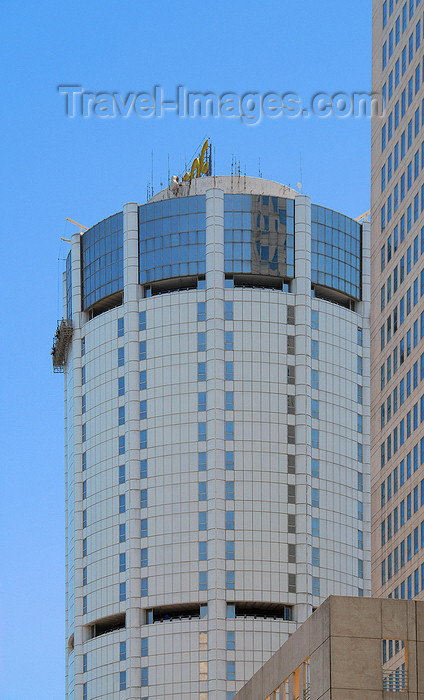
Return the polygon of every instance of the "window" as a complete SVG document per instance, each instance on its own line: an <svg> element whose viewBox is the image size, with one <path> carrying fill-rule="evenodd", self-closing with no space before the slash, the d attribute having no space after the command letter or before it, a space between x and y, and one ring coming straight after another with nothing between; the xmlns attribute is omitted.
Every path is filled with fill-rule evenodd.
<svg viewBox="0 0 424 700"><path fill-rule="evenodd" d="M144 687L148 686L148 667L145 667L141 668L141 686Z"/></svg>
<svg viewBox="0 0 424 700"><path fill-rule="evenodd" d="M207 467L207 453L205 452L199 452L198 455L198 470L201 471L206 471Z"/></svg>
<svg viewBox="0 0 424 700"><path fill-rule="evenodd" d="M225 518L225 525L226 529L229 529L234 530L234 511L226 511Z"/></svg>
<svg viewBox="0 0 424 700"><path fill-rule="evenodd" d="M120 347L119 349L118 347L118 366L123 366L124 364L124 347Z"/></svg>
<svg viewBox="0 0 424 700"><path fill-rule="evenodd" d="M319 489L315 488L312 488L312 507L316 507L319 508Z"/></svg>
<svg viewBox="0 0 424 700"><path fill-rule="evenodd" d="M235 542L233 541L226 541L226 559L229 560L234 560L235 556Z"/></svg>
<svg viewBox="0 0 424 700"><path fill-rule="evenodd" d="M143 399L145 400L140 401L140 420L148 419L147 418L147 400Z"/></svg>
<svg viewBox="0 0 424 700"><path fill-rule="evenodd" d="M118 425L122 425L125 424L125 406L122 406L118 407Z"/></svg>
<svg viewBox="0 0 424 700"><path fill-rule="evenodd" d="M86 566L84 567L83 568L83 579L82 581L83 585L87 585L88 579L87 570L87 566Z"/></svg>
<svg viewBox="0 0 424 700"><path fill-rule="evenodd" d="M197 337L197 349L199 352L206 351L206 333L204 332L198 332Z"/></svg>
<svg viewBox="0 0 424 700"><path fill-rule="evenodd" d="M82 424L82 442L85 442L86 440L86 423Z"/></svg>
<svg viewBox="0 0 424 700"><path fill-rule="evenodd" d="M363 372L363 368L362 357L358 356L357 357L357 374L361 375L362 377Z"/></svg>
<svg viewBox="0 0 424 700"><path fill-rule="evenodd" d="M140 431L140 449L146 449L147 447L147 430L145 429Z"/></svg>
<svg viewBox="0 0 424 700"><path fill-rule="evenodd" d="M119 685L120 690L123 690L127 688L126 681L126 671L120 671L120 687Z"/></svg>
<svg viewBox="0 0 424 700"><path fill-rule="evenodd" d="M312 577L312 595L319 596L320 594L320 579L317 577Z"/></svg>
<svg viewBox="0 0 424 700"><path fill-rule="evenodd" d="M199 561L206 561L207 559L207 542L199 542L198 545L198 557Z"/></svg>
<svg viewBox="0 0 424 700"><path fill-rule="evenodd" d="M225 365L225 380L232 380L234 379L234 375L233 362L231 361L227 362L226 360Z"/></svg>
<svg viewBox="0 0 424 700"><path fill-rule="evenodd" d="M119 601L122 602L126 600L126 584L125 582L121 582L119 585Z"/></svg>
<svg viewBox="0 0 424 700"><path fill-rule="evenodd" d="M225 468L228 469L234 469L234 452L232 451L226 451L225 454Z"/></svg>
<svg viewBox="0 0 424 700"><path fill-rule="evenodd" d="M225 331L225 350L230 351L234 349L233 332L231 331Z"/></svg>
<svg viewBox="0 0 424 700"><path fill-rule="evenodd" d="M234 410L234 403L233 392L231 391L226 391L225 394L225 410Z"/></svg>
<svg viewBox="0 0 424 700"><path fill-rule="evenodd" d="M139 312L139 331L147 330L146 329L146 311L143 311Z"/></svg>
<svg viewBox="0 0 424 700"><path fill-rule="evenodd" d="M141 565L140 563L141 568L147 567L148 565L148 548L142 548L141 551Z"/></svg>
<svg viewBox="0 0 424 700"><path fill-rule="evenodd" d="M320 552L319 548L313 547L312 548L312 565L315 566L319 566L320 564Z"/></svg>
<svg viewBox="0 0 424 700"><path fill-rule="evenodd" d="M311 377L312 389L319 389L319 371L317 370L311 370Z"/></svg>
<svg viewBox="0 0 424 700"><path fill-rule="evenodd" d="M229 650L235 650L235 632L233 631L227 631L226 636L226 649Z"/></svg>
<svg viewBox="0 0 424 700"><path fill-rule="evenodd" d="M147 508L148 502L148 497L147 488L143 488L140 492L140 508L145 509L143 508Z"/></svg>
<svg viewBox="0 0 424 700"><path fill-rule="evenodd" d="M142 579L141 577L141 597L145 597L148 596L148 579L147 577L143 577Z"/></svg>
<svg viewBox="0 0 424 700"><path fill-rule="evenodd" d="M234 440L234 422L232 421L225 421L225 440Z"/></svg>
<svg viewBox="0 0 424 700"><path fill-rule="evenodd" d="M199 512L198 517L199 517L198 530L201 531L206 531L207 529L207 513L205 512Z"/></svg>
<svg viewBox="0 0 424 700"><path fill-rule="evenodd" d="M227 661L226 672L226 679L229 680L235 680L235 661Z"/></svg>
<svg viewBox="0 0 424 700"><path fill-rule="evenodd" d="M312 477L319 478L319 460L317 459L312 459Z"/></svg>
<svg viewBox="0 0 424 700"><path fill-rule="evenodd" d="M229 590L234 590L235 586L235 582L234 578L235 572L233 571L227 571L226 574L226 589Z"/></svg>
<svg viewBox="0 0 424 700"><path fill-rule="evenodd" d="M319 537L319 519L317 518L312 518L312 536L315 537Z"/></svg>
<svg viewBox="0 0 424 700"><path fill-rule="evenodd" d="M199 572L199 590L201 591L205 591L208 589L207 572Z"/></svg>
<svg viewBox="0 0 424 700"><path fill-rule="evenodd" d="M287 335L287 354L295 355L295 336L291 335Z"/></svg>
<svg viewBox="0 0 424 700"><path fill-rule="evenodd" d="M124 395L125 391L125 379L123 376L118 378L118 396Z"/></svg>
<svg viewBox="0 0 424 700"><path fill-rule="evenodd" d="M146 370L142 370L141 372L140 370L140 387L139 385L140 390L143 390L147 388L147 374Z"/></svg>
<svg viewBox="0 0 424 700"><path fill-rule="evenodd" d="M148 536L148 522L147 518L143 518L142 520L141 518L141 538L144 538Z"/></svg>
<svg viewBox="0 0 424 700"><path fill-rule="evenodd" d="M288 592L291 593L296 593L296 575L294 574L289 573L288 576Z"/></svg>
<svg viewBox="0 0 424 700"><path fill-rule="evenodd" d="M358 519L362 521L363 519L363 503L358 501Z"/></svg>
<svg viewBox="0 0 424 700"><path fill-rule="evenodd" d="M233 320L233 302L231 301L225 301L225 320Z"/></svg>
<svg viewBox="0 0 424 700"><path fill-rule="evenodd" d="M119 556L119 572L124 572L126 569L126 553L120 553Z"/></svg>
<svg viewBox="0 0 424 700"><path fill-rule="evenodd" d="M226 500L234 500L234 482L232 481L226 481L225 490L225 496Z"/></svg>
<svg viewBox="0 0 424 700"><path fill-rule="evenodd" d="M311 343L311 355L312 359L318 359L319 357L319 346L318 341L314 340L312 340Z"/></svg>
<svg viewBox="0 0 424 700"><path fill-rule="evenodd" d="M198 395L198 412L202 412L206 411L206 392L199 392Z"/></svg>
<svg viewBox="0 0 424 700"><path fill-rule="evenodd" d="M126 508L125 505L125 494L121 494L120 496L119 494L119 513L124 513Z"/></svg>
<svg viewBox="0 0 424 700"><path fill-rule="evenodd" d="M312 429L311 434L312 438L311 443L312 448L319 448L319 431L316 429ZM292 426L287 426L290 427Z"/></svg>
<svg viewBox="0 0 424 700"><path fill-rule="evenodd" d="M147 478L147 459L144 459L140 460L140 478L142 479Z"/></svg>
<svg viewBox="0 0 424 700"><path fill-rule="evenodd" d="M295 534L296 532L296 518L295 514L288 514L287 517L287 521L288 533L291 534Z"/></svg>
<svg viewBox="0 0 424 700"><path fill-rule="evenodd" d="M363 392L362 387L361 385L357 385L357 402L360 404L364 403L363 402Z"/></svg>
<svg viewBox="0 0 424 700"><path fill-rule="evenodd" d="M198 500L201 501L207 500L207 482L200 482L198 485Z"/></svg>
<svg viewBox="0 0 424 700"><path fill-rule="evenodd" d="M199 423L198 424L198 441L206 441L206 422L201 422Z"/></svg>
<svg viewBox="0 0 424 700"><path fill-rule="evenodd" d="M126 540L126 527L125 523L119 525L119 542L125 542Z"/></svg>
<svg viewBox="0 0 424 700"><path fill-rule="evenodd" d="M198 365L198 381L206 381L206 362L199 362Z"/></svg>
<svg viewBox="0 0 424 700"><path fill-rule="evenodd" d="M117 319L117 333L118 337L122 337L124 334L124 318L122 317Z"/></svg>
<svg viewBox="0 0 424 700"><path fill-rule="evenodd" d="M206 302L198 302L197 305L197 320L200 321L205 321L206 319Z"/></svg>
<svg viewBox="0 0 424 700"><path fill-rule="evenodd" d="M311 406L312 406L311 413L313 419L318 419L319 417L319 401L314 399L312 399Z"/></svg>

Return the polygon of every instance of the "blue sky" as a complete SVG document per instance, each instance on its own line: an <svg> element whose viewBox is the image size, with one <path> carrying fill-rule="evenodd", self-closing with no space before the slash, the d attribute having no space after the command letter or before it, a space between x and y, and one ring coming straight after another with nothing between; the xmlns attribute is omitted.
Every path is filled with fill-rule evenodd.
<svg viewBox="0 0 424 700"><path fill-rule="evenodd" d="M132 0L59 3L46 0L40 3L7 0L2 4L0 30L3 69L0 126L3 138L2 199L3 252L1 266L3 341L0 348L3 377L0 506L2 576L0 580L0 697L4 700L58 700L64 696L64 487L62 376L52 373L50 351L57 318L61 315L58 292L67 246L59 241L74 230L64 219L68 216L88 226L117 211L128 201L144 202L151 177L153 150L154 190L167 181L168 155L171 173L180 173L206 135L213 139L217 174L230 174L232 158L239 160L242 171L257 177L260 168L264 177L295 186L300 181L312 200L357 217L369 208L370 172L370 120L365 118L264 118L254 127L236 118L179 118L170 111L162 118L65 117L65 97L57 92L57 85L78 84L91 93L151 92L156 84L163 87L166 99L174 99L178 84L193 92L298 93L305 105L315 93L369 93L371 78L371 2L363 0L354 3L274 0L202 3L180 2L145 3Z"/></svg>

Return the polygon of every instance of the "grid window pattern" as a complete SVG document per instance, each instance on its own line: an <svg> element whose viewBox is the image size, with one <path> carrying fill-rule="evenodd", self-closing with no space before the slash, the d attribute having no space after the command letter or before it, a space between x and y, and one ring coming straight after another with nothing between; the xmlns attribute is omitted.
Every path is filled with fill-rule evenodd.
<svg viewBox="0 0 424 700"><path fill-rule="evenodd" d="M361 264L361 226L350 218L329 209L313 204L311 208L312 281L317 284L336 289L347 294L355 299L361 299L361 280L360 276Z"/></svg>
<svg viewBox="0 0 424 700"><path fill-rule="evenodd" d="M224 194L224 269L226 273L246 273L294 278L294 200L267 196L239 194Z"/></svg>
<svg viewBox="0 0 424 700"><path fill-rule="evenodd" d="M139 207L139 247L140 283L180 276L206 274L206 251L205 240L206 232L205 195L200 196L180 197L147 204Z"/></svg>
<svg viewBox="0 0 424 700"><path fill-rule="evenodd" d="M101 221L84 233L81 237L81 263L82 285L82 298L83 308L86 309L99 300L123 289L123 213L120 212Z"/></svg>

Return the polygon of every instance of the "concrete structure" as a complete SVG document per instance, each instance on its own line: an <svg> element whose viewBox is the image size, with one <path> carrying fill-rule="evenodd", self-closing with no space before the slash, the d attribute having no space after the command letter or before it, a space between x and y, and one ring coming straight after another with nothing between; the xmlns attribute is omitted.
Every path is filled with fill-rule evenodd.
<svg viewBox="0 0 424 700"><path fill-rule="evenodd" d="M372 278L371 340L372 452L372 591L375 596L406 598L424 597L424 483L422 470L424 462L424 308L423 304L424 284L424 177L424 108L422 87L423 5L418 1L401 2L373 0L373 92L382 95L384 113L374 117L372 124Z"/></svg>
<svg viewBox="0 0 424 700"><path fill-rule="evenodd" d="M65 277L64 318L55 339L54 364L65 371L67 490L67 698L81 700L100 698L228 700L329 594L370 595L369 412L369 227L310 202L309 198L279 184L254 178L207 177L182 184L176 197L168 188L142 207L132 203L82 234L74 234Z"/></svg>
<svg viewBox="0 0 424 700"><path fill-rule="evenodd" d="M235 696L233 700L388 700L393 697L411 700L422 700L424 696L424 602L350 598L330 596Z"/></svg>

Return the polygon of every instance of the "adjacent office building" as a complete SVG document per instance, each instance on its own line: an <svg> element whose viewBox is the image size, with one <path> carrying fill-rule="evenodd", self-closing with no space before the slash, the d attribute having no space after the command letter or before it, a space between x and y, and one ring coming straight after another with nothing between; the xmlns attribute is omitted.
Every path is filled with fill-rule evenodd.
<svg viewBox="0 0 424 700"><path fill-rule="evenodd" d="M122 211L73 236L64 279L64 312L54 340L53 363L65 376L67 541L67 696L69 700L117 698L161 700L229 700L328 595L370 595L370 328L370 253L369 226L310 202L309 198L275 182L245 177L203 177L163 190L145 205L126 204Z"/></svg>
<svg viewBox="0 0 424 700"><path fill-rule="evenodd" d="M424 43L424 3L417 1L378 0L373 2L373 92L381 95L384 112L372 120L372 255L371 358L372 512L372 591L375 596L409 599L423 596L424 582L424 429L424 307L423 303L424 287L424 108L422 82L424 75L423 47Z"/></svg>

